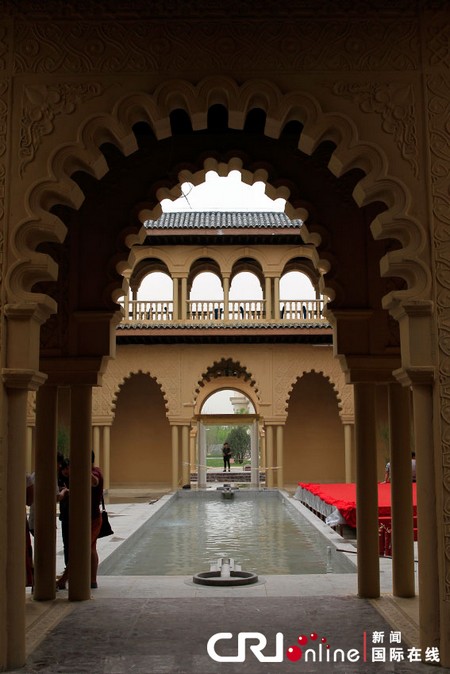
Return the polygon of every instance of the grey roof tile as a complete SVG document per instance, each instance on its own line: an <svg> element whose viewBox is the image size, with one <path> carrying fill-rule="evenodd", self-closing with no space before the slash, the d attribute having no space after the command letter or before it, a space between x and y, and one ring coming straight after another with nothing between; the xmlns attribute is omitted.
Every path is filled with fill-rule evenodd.
<svg viewBox="0 0 450 674"><path fill-rule="evenodd" d="M145 227L152 230L159 229L265 229L271 228L276 229L300 229L303 223L300 219L292 220L285 214L277 212L190 212L164 213L160 218L154 221L149 220L145 222Z"/></svg>

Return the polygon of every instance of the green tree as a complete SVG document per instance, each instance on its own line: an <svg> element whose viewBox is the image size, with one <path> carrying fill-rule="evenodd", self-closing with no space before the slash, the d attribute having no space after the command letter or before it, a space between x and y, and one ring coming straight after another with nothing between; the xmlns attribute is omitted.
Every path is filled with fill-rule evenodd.
<svg viewBox="0 0 450 674"><path fill-rule="evenodd" d="M250 436L248 432L248 427L238 425L240 426L233 427L226 438L226 442L228 442L232 450L235 462L242 464L246 458L250 458L250 453L251 449L250 442Z"/></svg>

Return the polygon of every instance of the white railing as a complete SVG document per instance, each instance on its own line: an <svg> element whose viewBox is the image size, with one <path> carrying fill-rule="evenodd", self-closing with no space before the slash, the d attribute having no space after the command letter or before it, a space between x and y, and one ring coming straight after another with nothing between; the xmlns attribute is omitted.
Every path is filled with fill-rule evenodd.
<svg viewBox="0 0 450 674"><path fill-rule="evenodd" d="M140 301L142 300L130 300L128 303L128 318L125 316L124 320L134 322L136 321L153 323L158 322L167 322L173 320L173 302L164 300Z"/></svg>
<svg viewBox="0 0 450 674"><path fill-rule="evenodd" d="M265 319L265 300L234 300L229 302L229 321L257 321Z"/></svg>
<svg viewBox="0 0 450 674"><path fill-rule="evenodd" d="M187 320L189 320L197 323L215 321L224 319L224 303L220 301L201 300L187 301L188 308L187 315Z"/></svg>
<svg viewBox="0 0 450 674"><path fill-rule="evenodd" d="M280 300L280 319L284 321L313 321L324 320L323 311L323 300Z"/></svg>
<svg viewBox="0 0 450 674"><path fill-rule="evenodd" d="M188 300L186 310L186 319L175 317L173 313L173 301L159 300L130 300L122 305L124 309L124 317L123 322L128 323L136 322L149 324L154 323L165 323L177 321L196 323L224 322L229 323L251 323L269 320L274 320L288 323L293 322L310 322L325 321L323 314L324 300L280 300L280 312L279 317L267 317L265 300L229 300L226 315L224 302L219 300Z"/></svg>

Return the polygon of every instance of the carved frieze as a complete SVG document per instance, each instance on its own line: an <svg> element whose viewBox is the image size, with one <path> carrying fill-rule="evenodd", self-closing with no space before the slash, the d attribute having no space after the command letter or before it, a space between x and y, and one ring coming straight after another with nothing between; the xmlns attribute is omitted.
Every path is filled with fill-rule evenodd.
<svg viewBox="0 0 450 674"><path fill-rule="evenodd" d="M450 164L450 84L447 78L441 75L431 75L427 77L428 111L430 134L431 175L433 203L435 276L436 282L436 301L438 317L439 373L440 392L442 465L443 473L442 493L445 525L444 534L445 538L444 545L447 568L450 568L450 388L449 384L450 368L450 319L449 315L450 285L450 191L449 186ZM447 572L445 576L445 595L447 602L450 598L450 576Z"/></svg>
<svg viewBox="0 0 450 674"><path fill-rule="evenodd" d="M17 22L15 39L16 47L14 69L16 73L33 73L144 72L148 73L177 72L194 69L199 72L215 70L219 72L249 68L253 71L307 70L312 71L383 70L398 71L418 68L418 23L405 17L399 22L385 21L376 17L351 20L347 17L334 21L321 21L316 18L298 20L273 17L243 20L241 14L235 19L229 16L220 21L202 17L194 22L171 17L170 21L153 17L143 20L121 22L107 19L101 22L71 21Z"/></svg>
<svg viewBox="0 0 450 674"><path fill-rule="evenodd" d="M43 137L49 135L53 132L55 121L58 116L72 114L80 104L101 94L103 90L103 86L95 82L84 82L79 84L65 83L48 86L43 84L37 85L29 85L24 91L21 125L21 131L19 155L20 159L20 174L23 175L27 165L34 160L36 152Z"/></svg>
<svg viewBox="0 0 450 674"><path fill-rule="evenodd" d="M376 81L352 83L340 81L335 83L331 86L334 95L344 97L358 105L363 113L376 113L381 119L381 128L387 134L392 135L403 159L408 162L415 177L419 175L419 165L414 94L413 87L409 84L398 84L391 82L376 82Z"/></svg>

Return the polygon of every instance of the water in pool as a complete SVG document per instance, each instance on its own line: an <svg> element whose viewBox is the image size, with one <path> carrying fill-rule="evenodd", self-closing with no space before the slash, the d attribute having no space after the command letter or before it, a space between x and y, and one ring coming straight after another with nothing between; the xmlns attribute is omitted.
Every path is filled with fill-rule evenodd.
<svg viewBox="0 0 450 674"><path fill-rule="evenodd" d="M156 519L150 519L122 546L101 565L99 571L103 575L189 575L209 570L210 563L221 557L232 557L244 570L263 574L292 574L355 573L355 567L340 553L329 549L329 542L285 499L276 492L237 492L232 500L223 499L219 492L187 493L172 500Z"/></svg>

